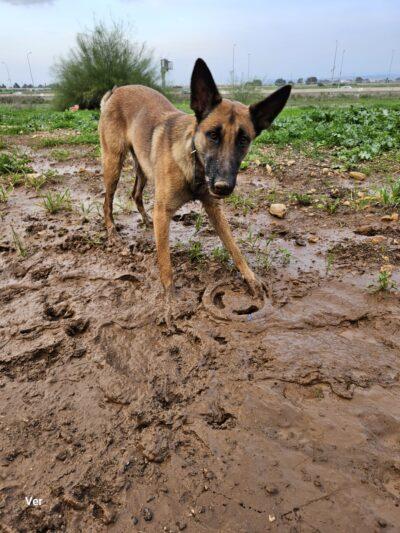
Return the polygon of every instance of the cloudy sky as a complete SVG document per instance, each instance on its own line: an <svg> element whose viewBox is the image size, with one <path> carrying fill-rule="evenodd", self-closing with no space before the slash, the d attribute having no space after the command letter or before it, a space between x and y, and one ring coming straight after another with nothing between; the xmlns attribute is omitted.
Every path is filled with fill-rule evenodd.
<svg viewBox="0 0 400 533"><path fill-rule="evenodd" d="M232 66L232 51L235 44L235 68L238 79L246 79L249 59L250 77L259 77L263 79L290 78L313 75L329 78L335 47L335 40L339 42L338 65L345 49L343 75L386 74L389 68L391 53L395 49L392 72L400 76L400 0L254 0L247 2L240 0L81 0L0 0L0 83L6 83L7 74L4 62L8 65L12 80L21 83L30 81L26 55L29 50L35 83L52 81L50 67L56 58L65 54L74 44L75 34L91 27L95 20L122 20L129 24L132 40L145 41L154 49L156 59L166 57L174 61L174 69L170 76L170 82L187 84L195 57L203 57L209 64L218 82L228 82Z"/></svg>

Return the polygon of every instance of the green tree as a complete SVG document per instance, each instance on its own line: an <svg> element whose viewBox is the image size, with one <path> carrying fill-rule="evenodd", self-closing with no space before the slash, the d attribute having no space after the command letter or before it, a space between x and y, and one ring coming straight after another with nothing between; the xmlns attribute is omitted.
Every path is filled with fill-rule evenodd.
<svg viewBox="0 0 400 533"><path fill-rule="evenodd" d="M57 108L64 109L77 103L82 108L92 109L99 107L100 101L105 92L116 85L140 84L152 87L157 86L158 76L153 57L152 51L148 50L145 44L132 43L128 38L123 24L114 23L110 28L101 22L96 24L93 30L77 34L75 48L71 50L67 58L61 58L53 67L56 79L55 94L55 103Z"/></svg>

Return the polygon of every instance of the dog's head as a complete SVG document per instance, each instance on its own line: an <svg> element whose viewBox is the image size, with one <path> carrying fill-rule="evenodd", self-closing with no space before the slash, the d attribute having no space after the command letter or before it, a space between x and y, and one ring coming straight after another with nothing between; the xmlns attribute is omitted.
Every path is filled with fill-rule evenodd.
<svg viewBox="0 0 400 533"><path fill-rule="evenodd" d="M194 112L198 123L194 141L198 155L204 166L207 182L211 194L217 197L227 196L233 192L236 184L236 178L242 161L248 151L251 141L265 129L269 127L285 105L290 95L291 86L287 85L279 89L260 102L249 106L233 101L222 99L211 73L203 59L197 59L191 78L191 108Z"/></svg>

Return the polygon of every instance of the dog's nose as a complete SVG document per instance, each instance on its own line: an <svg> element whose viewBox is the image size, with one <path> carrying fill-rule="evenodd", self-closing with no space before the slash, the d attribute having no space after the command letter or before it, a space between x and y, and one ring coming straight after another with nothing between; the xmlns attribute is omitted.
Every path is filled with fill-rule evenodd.
<svg viewBox="0 0 400 533"><path fill-rule="evenodd" d="M225 181L221 181L216 181L214 184L214 190L216 194L222 195L226 195L230 193L232 189L230 185Z"/></svg>

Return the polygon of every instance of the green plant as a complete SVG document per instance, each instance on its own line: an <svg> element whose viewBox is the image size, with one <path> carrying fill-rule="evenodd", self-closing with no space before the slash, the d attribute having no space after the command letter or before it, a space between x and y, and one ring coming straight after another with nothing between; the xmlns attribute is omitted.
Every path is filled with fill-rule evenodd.
<svg viewBox="0 0 400 533"><path fill-rule="evenodd" d="M197 213L195 219L195 232L198 233L202 227L204 222L204 217L202 213Z"/></svg>
<svg viewBox="0 0 400 533"><path fill-rule="evenodd" d="M225 200L229 205L233 206L234 209L238 210L242 210L243 214L246 215L250 209L255 208L255 203L253 199L249 197L245 197L237 193L233 193Z"/></svg>
<svg viewBox="0 0 400 533"><path fill-rule="evenodd" d="M288 265L289 264L291 260L292 254L288 249L281 247L283 248L278 248L277 252L281 255L283 264L286 265Z"/></svg>
<svg viewBox="0 0 400 533"><path fill-rule="evenodd" d="M57 192L53 193L49 191L46 195L42 197L43 199L43 207L50 213L56 213L62 210L71 210L71 199L70 192L67 188L64 192Z"/></svg>
<svg viewBox="0 0 400 533"><path fill-rule="evenodd" d="M14 230L13 226L11 226L12 236L15 249L18 254L22 257L26 257L28 254L28 250L19 234Z"/></svg>
<svg viewBox="0 0 400 533"><path fill-rule="evenodd" d="M200 241L196 241L190 240L189 245L188 254L191 261L199 263L203 261L205 257L205 256L202 250L202 245Z"/></svg>
<svg viewBox="0 0 400 533"><path fill-rule="evenodd" d="M78 211L82 216L83 221L87 222L89 219L90 215L96 207L94 203L86 203L82 201L80 203L78 207Z"/></svg>
<svg viewBox="0 0 400 533"><path fill-rule="evenodd" d="M327 213L333 214L336 212L340 205L340 199L329 200L325 205L326 209L329 212Z"/></svg>
<svg viewBox="0 0 400 533"><path fill-rule="evenodd" d="M394 289L398 286L396 284L392 279L392 275L391 271L382 269L381 270L378 276L376 290L379 291L391 291L389 290Z"/></svg>
<svg viewBox="0 0 400 533"><path fill-rule="evenodd" d="M400 205L400 177L396 180L390 180L387 186L381 188L377 190L377 197L379 202L386 206L393 206L395 207Z"/></svg>
<svg viewBox="0 0 400 533"><path fill-rule="evenodd" d="M68 57L60 60L53 68L57 79L56 92L56 106L62 109L77 104L82 108L91 109L99 107L102 96L115 85L139 84L156 87L158 75L154 64L152 52L148 50L145 45L132 44L129 40L128 33L122 24L113 23L109 28L103 23L99 22L94 25L93 30L78 34L76 38L76 47L70 53Z"/></svg>
<svg viewBox="0 0 400 533"><path fill-rule="evenodd" d="M32 169L26 164L31 161L28 156L14 152L15 153L8 153L0 153L0 174L19 174L23 173L32 172Z"/></svg>
<svg viewBox="0 0 400 533"><path fill-rule="evenodd" d="M219 262L223 264L227 264L229 262L230 256L228 251L223 247L214 247L211 252L211 256L214 260Z"/></svg>
<svg viewBox="0 0 400 533"><path fill-rule="evenodd" d="M64 161L70 158L71 154L71 152L67 150L63 149L54 149L56 150L52 150L51 155L52 158L58 161Z"/></svg>
<svg viewBox="0 0 400 533"><path fill-rule="evenodd" d="M37 191L47 182L47 177L43 174L28 174L25 178L25 185L34 189Z"/></svg>
<svg viewBox="0 0 400 533"><path fill-rule="evenodd" d="M1 185L0 186L0 203L7 203L10 195L13 190L13 188L12 184L9 184L7 188L5 186Z"/></svg>
<svg viewBox="0 0 400 533"><path fill-rule="evenodd" d="M312 198L313 197L308 194L304 193L292 193L291 197L296 203L302 206L310 206L312 203Z"/></svg>

